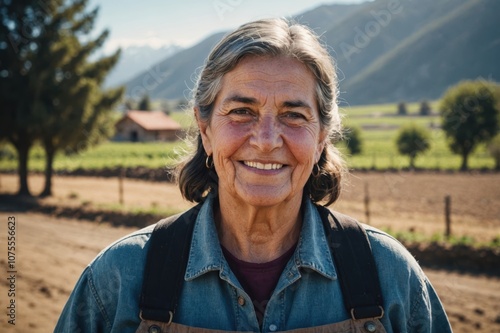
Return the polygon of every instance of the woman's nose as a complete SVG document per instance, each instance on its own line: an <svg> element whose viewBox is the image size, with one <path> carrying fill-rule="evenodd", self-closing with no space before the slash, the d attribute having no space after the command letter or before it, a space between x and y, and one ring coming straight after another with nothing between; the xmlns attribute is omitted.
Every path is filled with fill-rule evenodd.
<svg viewBox="0 0 500 333"><path fill-rule="evenodd" d="M280 131L279 121L273 116L264 116L259 119L255 126L254 132L251 138L250 143L264 152L269 152L277 148L281 147L283 143L281 129Z"/></svg>

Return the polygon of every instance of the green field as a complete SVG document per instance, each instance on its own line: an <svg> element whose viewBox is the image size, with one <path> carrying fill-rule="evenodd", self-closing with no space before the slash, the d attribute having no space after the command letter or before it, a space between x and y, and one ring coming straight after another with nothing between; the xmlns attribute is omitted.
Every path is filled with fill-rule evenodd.
<svg viewBox="0 0 500 333"><path fill-rule="evenodd" d="M435 115L423 117L418 116L418 103L408 104L408 116L396 116L397 105L393 104L375 105L345 108L341 108L345 127L357 126L362 128L363 149L362 154L354 156L344 156L350 169L370 168L382 170L387 168L398 169L407 168L409 164L408 158L398 154L395 143L395 139L400 126L412 122L428 128L431 134L431 149L416 159L416 167L429 169L456 170L460 167L461 158L449 151L444 134L439 128L441 118L436 114L437 103L431 103ZM107 167L131 167L140 166L152 168L158 168L174 165L187 146L183 141L172 143L159 142L151 143L129 143L107 142L80 154L66 155L61 153L56 156L54 166L56 170L65 170L69 171L80 168L87 169L99 169ZM485 145L480 145L469 158L469 167L476 169L482 168L493 169L494 161L487 152ZM17 168L16 154L11 146L4 144L0 148L3 152L0 162L0 170L13 170ZM44 153L40 146L35 146L30 153L29 169L33 171L41 171L44 167ZM182 112L174 112L170 115L185 128L193 125L192 116ZM343 144L339 144L341 151L346 152Z"/></svg>
<svg viewBox="0 0 500 333"><path fill-rule="evenodd" d="M152 168L159 168L172 165L177 161L182 150L186 148L186 144L180 142L136 143L129 143L107 142L93 148L83 153L71 155L58 154L55 159L54 166L55 170L64 170L71 171L79 168L86 169L101 169L107 167L131 167L142 166ZM33 171L42 171L44 168L44 153L42 147L36 146L31 150L29 164L29 169ZM0 161L0 170L13 170L18 166L15 157L5 158Z"/></svg>
<svg viewBox="0 0 500 333"><path fill-rule="evenodd" d="M399 155L395 142L399 127L409 123L413 123L428 129L430 133L431 143L430 149L424 154L418 156L415 163L417 168L448 170L458 170L461 164L461 156L452 154L448 147L446 138L443 131L439 128L441 120L437 112L438 108L438 102L431 102L433 114L429 116L418 116L419 103L407 104L408 116L397 116L397 104L388 104L354 107L341 109L345 127L356 126L361 128L363 146L362 154L353 156L345 156L349 167L356 169L364 168L383 169L391 168L396 169L406 168L410 165L408 157ZM469 158L469 167L474 169L487 168L494 168L494 160L488 153L485 145L480 145ZM341 148L343 152L347 151Z"/></svg>

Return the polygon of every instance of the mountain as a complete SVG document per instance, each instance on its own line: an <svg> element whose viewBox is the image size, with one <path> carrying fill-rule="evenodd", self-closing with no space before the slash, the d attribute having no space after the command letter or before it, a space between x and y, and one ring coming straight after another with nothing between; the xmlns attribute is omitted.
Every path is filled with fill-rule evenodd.
<svg viewBox="0 0 500 333"><path fill-rule="evenodd" d="M328 46L338 68L341 103L352 105L422 100L439 98L448 87L464 79L474 79L480 77L500 81L500 67L496 59L500 59L500 25L497 17L500 12L500 0L377 0L354 5L328 4L294 16L294 20L307 25L317 32ZM195 80L195 72L202 65L212 46L220 40L225 33L220 33L211 36L190 48L179 52L154 65L151 69L136 76L127 83L127 95L138 98L147 92L152 98L172 99L187 98Z"/></svg>
<svg viewBox="0 0 500 333"><path fill-rule="evenodd" d="M220 32L208 37L192 47L181 51L155 64L149 69L142 72L134 77L126 83L126 95L130 98L138 99L147 93L152 99L189 99L189 94L195 83L197 71L203 64L211 49L227 32ZM317 33L321 33L331 27L335 21L339 21L362 5L357 4L353 5L334 5L324 5L296 16L294 20L312 27Z"/></svg>
<svg viewBox="0 0 500 333"><path fill-rule="evenodd" d="M135 99L140 99L143 95L148 94L151 98L172 99L189 99L189 94L194 85L196 70L202 66L212 47L223 37L225 33L217 33L210 36L192 47L180 51L155 64L146 71L136 76L126 83L126 91L127 96Z"/></svg>
<svg viewBox="0 0 500 333"><path fill-rule="evenodd" d="M295 16L292 18L298 22L307 25L317 33L321 34L335 26L339 22L357 10L363 5L360 4L332 4L328 5L322 5L314 9Z"/></svg>
<svg viewBox="0 0 500 333"><path fill-rule="evenodd" d="M345 57L338 58L338 66L345 69L346 81L341 86L343 90L342 99L352 104L366 104L401 101L414 101L439 98L447 88L461 80L482 78L500 81L500 67L497 62L500 57L500 25L497 20L500 9L500 2L495 0L444 1L420 0L416 2L405 2L401 12L390 21L386 29L382 27L379 35L374 37L370 44L359 53L353 55L351 63L347 63ZM379 9L388 1L376 1ZM402 38L395 38L399 31Z"/></svg>
<svg viewBox="0 0 500 333"><path fill-rule="evenodd" d="M174 45L169 45L158 48L154 48L147 46L131 46L122 49L121 55L119 61L107 78L104 85L108 87L116 86L124 83L147 69L149 64L153 64L168 57L182 49L180 46Z"/></svg>

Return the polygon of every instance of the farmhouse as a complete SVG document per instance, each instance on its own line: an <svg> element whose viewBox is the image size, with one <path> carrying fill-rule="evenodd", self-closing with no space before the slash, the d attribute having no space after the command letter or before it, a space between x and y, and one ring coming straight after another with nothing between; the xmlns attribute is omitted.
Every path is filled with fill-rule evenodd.
<svg viewBox="0 0 500 333"><path fill-rule="evenodd" d="M135 142L158 141L174 141L181 135L181 126L166 114L160 111L143 111L129 110L115 125L116 133L113 139L115 141L130 141Z"/></svg>

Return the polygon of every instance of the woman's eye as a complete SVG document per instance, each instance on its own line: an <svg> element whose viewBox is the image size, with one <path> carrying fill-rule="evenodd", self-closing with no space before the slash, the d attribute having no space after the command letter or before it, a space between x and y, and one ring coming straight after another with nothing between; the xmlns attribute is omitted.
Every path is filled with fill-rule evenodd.
<svg viewBox="0 0 500 333"><path fill-rule="evenodd" d="M295 127L304 125L307 121L307 117L303 114L300 112L289 111L284 113L280 116L281 120L284 124L288 126Z"/></svg>
<svg viewBox="0 0 500 333"><path fill-rule="evenodd" d="M305 116L302 114L298 112L288 112L284 115L287 116L289 118L301 119L305 119Z"/></svg>
<svg viewBox="0 0 500 333"><path fill-rule="evenodd" d="M230 114L241 115L250 115L250 111L247 109L235 109L230 111Z"/></svg>
<svg viewBox="0 0 500 333"><path fill-rule="evenodd" d="M298 112L287 112L282 115L282 118L287 121L298 122L304 121L308 119L302 113Z"/></svg>
<svg viewBox="0 0 500 333"><path fill-rule="evenodd" d="M246 123L252 121L254 118L254 114L251 109L245 108L238 108L236 109L231 110L228 114L232 120L232 121L239 122L244 122Z"/></svg>

